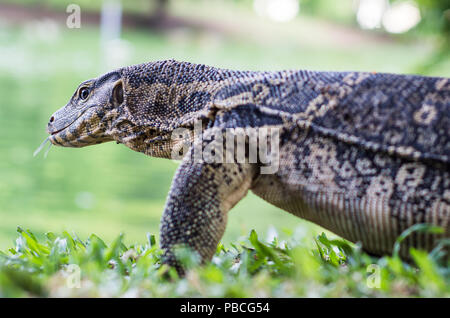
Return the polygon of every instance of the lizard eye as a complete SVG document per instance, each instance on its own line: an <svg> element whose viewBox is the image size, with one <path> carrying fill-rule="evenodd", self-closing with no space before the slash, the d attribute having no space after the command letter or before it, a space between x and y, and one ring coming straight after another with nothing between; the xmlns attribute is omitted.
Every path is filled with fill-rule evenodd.
<svg viewBox="0 0 450 318"><path fill-rule="evenodd" d="M86 100L88 98L89 94L89 88L85 87L81 88L79 92L79 96L82 100Z"/></svg>

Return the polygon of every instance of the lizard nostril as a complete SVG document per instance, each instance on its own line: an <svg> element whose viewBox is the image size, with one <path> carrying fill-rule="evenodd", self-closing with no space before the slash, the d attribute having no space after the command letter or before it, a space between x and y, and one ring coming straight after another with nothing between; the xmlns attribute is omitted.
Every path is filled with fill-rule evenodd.
<svg viewBox="0 0 450 318"><path fill-rule="evenodd" d="M54 117L53 115L50 119L50 123L52 123L54 121Z"/></svg>

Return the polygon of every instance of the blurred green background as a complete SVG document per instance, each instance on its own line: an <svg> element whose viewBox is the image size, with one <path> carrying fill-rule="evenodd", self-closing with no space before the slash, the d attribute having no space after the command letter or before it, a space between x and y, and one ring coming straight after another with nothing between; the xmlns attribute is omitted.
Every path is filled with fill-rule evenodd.
<svg viewBox="0 0 450 318"><path fill-rule="evenodd" d="M170 58L226 68L253 70L306 69L315 70L352 70L403 73L416 73L433 76L450 76L449 40L450 20L449 1L325 0L200 0L80 1L42 1L21 0L0 2L0 250L9 247L16 236L16 227L30 228L34 233L74 231L84 240L92 232L109 241L123 231L128 243L145 241L147 232L157 234L166 196L177 164L169 160L150 158L113 143L78 149L52 147L47 158L41 153L35 158L32 153L46 137L45 128L51 114L66 103L80 82L121 66ZM231 211L224 242L234 241L254 228L262 235L285 234L295 231L301 235L317 234L321 229L286 213L250 194ZM71 12L65 13L68 4L78 4L81 10L81 28L68 28L66 22ZM113 16L120 7L122 14L121 30L114 29Z"/></svg>

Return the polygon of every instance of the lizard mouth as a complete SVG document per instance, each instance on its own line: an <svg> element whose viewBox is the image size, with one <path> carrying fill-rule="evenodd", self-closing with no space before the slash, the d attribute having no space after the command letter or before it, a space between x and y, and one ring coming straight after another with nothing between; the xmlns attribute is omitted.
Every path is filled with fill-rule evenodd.
<svg viewBox="0 0 450 318"><path fill-rule="evenodd" d="M93 107L93 106L86 108L80 112L79 113L74 119L67 124L61 128L54 131L51 131L51 122L47 127L47 133L53 136L63 131L73 124L75 122L81 117L82 117L87 110ZM52 117L53 119L53 116Z"/></svg>
<svg viewBox="0 0 450 318"><path fill-rule="evenodd" d="M70 123L69 125L59 130L52 132L50 132L51 135L55 135L60 132L62 131L71 125Z"/></svg>
<svg viewBox="0 0 450 318"><path fill-rule="evenodd" d="M82 116L75 118L74 120L62 128L54 131L52 131L48 128L47 127L47 132L52 136L56 135L61 132L63 131L74 123L77 119L81 117Z"/></svg>

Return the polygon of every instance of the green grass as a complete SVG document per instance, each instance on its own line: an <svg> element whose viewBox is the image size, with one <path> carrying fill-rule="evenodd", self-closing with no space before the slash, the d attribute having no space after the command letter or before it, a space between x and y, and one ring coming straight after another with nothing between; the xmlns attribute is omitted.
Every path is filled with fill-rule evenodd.
<svg viewBox="0 0 450 318"><path fill-rule="evenodd" d="M302 17L291 23L278 25L255 17L239 6L229 7L223 2L204 1L193 10L191 2L175 1L171 3L175 14L218 24L228 32L220 33L210 31L202 32L184 29L161 33L133 30L124 30L121 43L103 50L100 44L98 28L82 24L82 29L67 29L64 25L48 21L32 21L19 25L0 24L0 250L7 250L15 242L17 225L31 230L42 243L46 241L45 232L75 232L85 240L92 233L97 233L110 246L119 233L125 233L124 244L145 246L145 233L150 232L158 236L159 223L168 189L177 164L167 160L150 158L113 143L79 149L52 148L46 160L40 155L33 159L32 154L46 136L45 127L51 114L66 103L79 83L119 66L170 58L235 69L272 70L289 68L319 70L359 70L410 73L432 53L432 46L428 40L409 41L399 38L385 40L373 35L326 24L308 17ZM253 228L262 237L276 235L281 241L300 236L310 254L314 237L321 233L322 229L276 208L249 193L230 213L223 243L227 245L241 241ZM450 76L450 58L432 69L427 75ZM262 285L272 272L265 271L249 276L257 280L241 290L248 291L259 280ZM45 285L52 283L46 278L58 279L56 268L54 274L42 277L38 270L35 278ZM279 277L285 281L285 288L305 288L296 286L290 275ZM336 282L343 289L348 281L340 278ZM225 271L225 279L240 279ZM346 295L363 295L351 289ZM324 281L320 277L315 285L320 286ZM308 295L303 293L293 291L292 295ZM388 288L384 294L396 293ZM333 295L319 291L317 295ZM166 284L168 291L176 288ZM90 258L89 253L79 257ZM10 290L1 292L10 295ZM307 281L315 279L313 274Z"/></svg>
<svg viewBox="0 0 450 318"><path fill-rule="evenodd" d="M396 255L377 259L364 254L358 246L354 247L344 240L329 239L323 232L314 239L315 247L308 246L308 239L291 236L285 241L280 241L275 237L269 242L262 241L253 230L246 240L228 245L219 245L212 261L201 267L195 254L181 249L176 253L186 269L185 277L179 277L174 269L160 264L161 252L153 235L147 235L147 243L141 244L125 245L121 234L109 246L100 238L92 233L86 241L66 232L59 235L47 232L44 240L38 240L33 233L19 228L15 245L6 252L0 252L0 297L299 297L450 297L450 262L445 263L441 248L429 253L413 249L409 250L415 263L411 264L403 263Z"/></svg>

